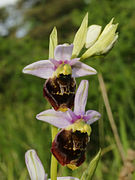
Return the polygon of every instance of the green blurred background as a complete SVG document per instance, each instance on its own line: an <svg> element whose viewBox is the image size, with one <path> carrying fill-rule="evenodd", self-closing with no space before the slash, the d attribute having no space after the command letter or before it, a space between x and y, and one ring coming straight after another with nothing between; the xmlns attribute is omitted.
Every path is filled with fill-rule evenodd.
<svg viewBox="0 0 135 180"><path fill-rule="evenodd" d="M50 154L51 140L51 132L50 125L36 120L36 114L51 107L43 97L43 89L44 80L30 75L26 75L22 73L23 67L38 60L48 59L48 52L49 34L55 25L58 31L59 44L67 42L72 43L75 34L86 12L89 12L89 25L94 24L98 24L103 27L110 21L112 17L115 17L115 23L119 23L118 31L119 35L118 41L110 53L104 57L96 58L90 58L84 61L102 73L107 90L111 107L125 153L125 158L129 149L135 149L135 75L135 0L110 0L44 0L20 0L15 6L9 6L0 9L0 180L24 180L29 179L28 173L24 161L24 155L27 150L32 148L36 150L46 170L49 175L51 152ZM90 85L87 105L86 109L93 109L101 112L102 116L101 120L92 125L92 131L91 140L87 149L87 157L85 162L78 170L72 171L65 167L59 166L58 174L62 176L67 175L72 175L80 178L82 173L88 165L91 158L93 158L101 146L104 153L99 164L95 175L93 179L98 180L110 180L119 179L124 167L119 154L111 128L101 94L97 76L89 76L81 79L89 79ZM81 78L77 78L78 85ZM135 174L133 177L127 177L130 179L135 178Z"/></svg>

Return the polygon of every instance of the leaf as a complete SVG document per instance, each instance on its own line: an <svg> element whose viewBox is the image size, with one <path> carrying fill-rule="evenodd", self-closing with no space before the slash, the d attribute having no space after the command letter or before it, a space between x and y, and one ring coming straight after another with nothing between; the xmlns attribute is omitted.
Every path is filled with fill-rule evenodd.
<svg viewBox="0 0 135 180"><path fill-rule="evenodd" d="M96 156L93 158L88 167L84 172L82 175L81 179L79 180L91 180L94 174L98 164L100 157L101 153L101 149L100 149Z"/></svg>
<svg viewBox="0 0 135 180"><path fill-rule="evenodd" d="M54 51L58 43L57 35L57 31L56 27L54 27L50 35L49 48L49 59L54 58Z"/></svg>
<svg viewBox="0 0 135 180"><path fill-rule="evenodd" d="M73 45L74 45L72 54L72 58L73 58L77 57L84 45L86 40L87 31L88 21L88 13L86 13L86 14L79 29L78 30L74 38Z"/></svg>

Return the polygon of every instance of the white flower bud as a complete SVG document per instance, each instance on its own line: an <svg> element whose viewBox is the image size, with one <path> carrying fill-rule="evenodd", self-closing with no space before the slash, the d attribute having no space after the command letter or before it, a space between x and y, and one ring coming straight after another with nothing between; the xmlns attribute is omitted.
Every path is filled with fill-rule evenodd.
<svg viewBox="0 0 135 180"><path fill-rule="evenodd" d="M92 25L88 27L87 35L86 40L85 47L88 48L89 48L95 43L99 36L101 32L101 29L102 27L98 25Z"/></svg>
<svg viewBox="0 0 135 180"><path fill-rule="evenodd" d="M36 151L32 149L30 150L28 150L25 155L25 160L26 164L31 180L47 180L47 175L46 175L42 164L38 156L37 155Z"/></svg>

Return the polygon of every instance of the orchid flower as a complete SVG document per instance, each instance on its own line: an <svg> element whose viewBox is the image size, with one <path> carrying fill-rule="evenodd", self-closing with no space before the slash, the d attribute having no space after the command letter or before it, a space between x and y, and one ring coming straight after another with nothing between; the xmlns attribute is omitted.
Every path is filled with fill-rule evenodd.
<svg viewBox="0 0 135 180"><path fill-rule="evenodd" d="M39 120L41 120L47 122L59 128L63 128L61 130L56 136L52 144L52 146L51 151L60 164L64 166L66 165L67 166L73 170L75 169L83 163L85 159L85 153L87 145L89 141L89 137L91 132L91 129L89 125L91 124L100 118L100 113L96 111L92 110L89 110L85 112L85 108L87 100L88 92L88 81L86 80L82 80L79 86L75 96L74 109L74 113L73 111L69 109L65 112L61 112L55 111L52 109L47 110L42 112L35 117Z"/></svg>
<svg viewBox="0 0 135 180"><path fill-rule="evenodd" d="M65 44L61 45L57 45L54 51L54 59L45 60L41 60L31 64L27 66L23 69L23 73L30 74L37 76L41 78L48 79L45 84L43 89L45 98L49 101L54 108L55 110L59 110L63 108L71 108L73 105L74 98L76 86L75 77L79 77L88 75L92 75L97 73L95 69L79 61L80 59L81 58L77 58L71 59L73 48L73 44L69 45Z"/></svg>
<svg viewBox="0 0 135 180"><path fill-rule="evenodd" d="M47 175L45 172L44 168L35 150L32 149L28 150L25 154L25 162L30 176L31 180L47 180ZM79 180L78 178L70 177L57 177L57 180ZM51 180L50 177L48 180Z"/></svg>
<svg viewBox="0 0 135 180"><path fill-rule="evenodd" d="M72 77L79 77L89 75L96 74L96 70L89 66L79 61L80 58L71 59L73 47L73 44L69 45L65 44L61 45L56 46L54 53L54 59L45 60L41 60L26 66L23 70L23 73L30 74L37 76L41 78L47 79L52 77L53 76L57 76L62 73L66 75L72 73Z"/></svg>

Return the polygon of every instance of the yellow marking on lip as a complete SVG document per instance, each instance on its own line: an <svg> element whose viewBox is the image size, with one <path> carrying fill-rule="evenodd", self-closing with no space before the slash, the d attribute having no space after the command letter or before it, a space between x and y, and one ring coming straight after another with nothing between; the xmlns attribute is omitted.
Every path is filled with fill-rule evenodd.
<svg viewBox="0 0 135 180"><path fill-rule="evenodd" d="M60 111L65 112L69 109L66 107L61 107L57 110Z"/></svg>
<svg viewBox="0 0 135 180"><path fill-rule="evenodd" d="M77 169L78 167L75 165L71 164L67 164L67 167L73 170Z"/></svg>
<svg viewBox="0 0 135 180"><path fill-rule="evenodd" d="M80 131L82 133L87 133L89 137L91 133L91 129L90 125L86 124L83 119L80 119L78 120L74 123L65 128L67 130L72 130L73 132L78 131Z"/></svg>
<svg viewBox="0 0 135 180"><path fill-rule="evenodd" d="M63 63L59 65L59 66L53 74L53 77L59 77L60 74L67 75L73 74L72 73L72 69L70 65L69 64L65 64Z"/></svg>

